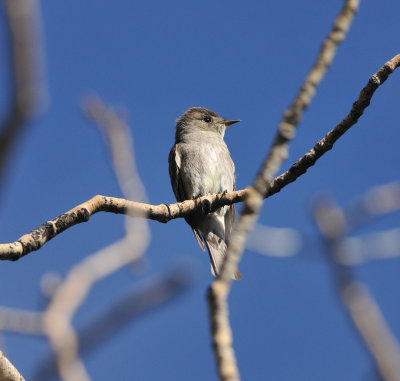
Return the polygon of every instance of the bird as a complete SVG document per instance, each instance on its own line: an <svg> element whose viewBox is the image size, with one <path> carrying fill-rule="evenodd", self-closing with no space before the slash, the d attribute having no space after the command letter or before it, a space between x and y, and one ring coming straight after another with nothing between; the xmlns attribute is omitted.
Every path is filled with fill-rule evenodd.
<svg viewBox="0 0 400 381"><path fill-rule="evenodd" d="M227 120L212 111L202 107L192 107L187 110L176 121L175 143L172 148L169 155L169 171L172 188L178 202L197 198L204 195L230 192L235 190L235 167L227 146L223 138L227 127L241 121L239 120ZM209 254L212 274L217 277L220 273L226 254L227 246L235 218L235 204L224 206L215 211L208 214L196 213L184 219L190 226L200 246L205 252L205 246ZM237 268L231 277L237 281L243 277Z"/></svg>

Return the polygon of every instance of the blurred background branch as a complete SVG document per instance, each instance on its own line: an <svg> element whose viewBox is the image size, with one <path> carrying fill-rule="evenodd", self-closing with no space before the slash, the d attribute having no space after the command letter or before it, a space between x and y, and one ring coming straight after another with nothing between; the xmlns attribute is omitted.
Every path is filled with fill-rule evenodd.
<svg viewBox="0 0 400 381"><path fill-rule="evenodd" d="M166 305L173 301L191 286L193 281L192 268L186 264L178 264L164 275L147 278L139 284L121 292L122 295L118 297L107 306L106 309L96 316L79 331L79 353L82 356L97 349L109 339L125 328L129 324L146 314ZM49 356L39 367L33 379L40 381L54 378L57 373L56 364L56 360L53 356Z"/></svg>
<svg viewBox="0 0 400 381"><path fill-rule="evenodd" d="M314 211L315 219L325 243L328 255L327 257L340 298L350 317L364 344L374 358L376 365L383 380L388 381L400 380L400 349L397 341L386 321L377 303L365 284L356 279L352 267L341 265L334 259L339 256L346 258L347 254L341 242L349 228L344 213L338 206L327 200L320 200L315 204ZM379 209L379 196L373 200ZM372 193L369 193L364 201L368 200ZM381 188L381 195L385 194L384 188ZM347 252L350 257L351 252Z"/></svg>
<svg viewBox="0 0 400 381"><path fill-rule="evenodd" d="M26 123L35 115L44 108L47 101L47 91L44 74L44 50L43 45L41 16L39 8L39 2L35 0L4 0L4 7L9 29L10 54L12 63L10 65L10 76L13 80L13 87L9 90L12 95L9 110L4 120L0 125L0 192L4 189L4 176L12 151Z"/></svg>
<svg viewBox="0 0 400 381"><path fill-rule="evenodd" d="M12 308L4 307L0 307L0 331L8 331L15 332L23 334L38 335L42 335L45 333L43 327L43 314L38 312L24 310Z"/></svg>
<svg viewBox="0 0 400 381"><path fill-rule="evenodd" d="M400 182L394 182L378 186L373 188L369 191L366 194L351 205L344 211L346 216L347 224L349 230L353 231L355 230L364 224L383 215L400 211Z"/></svg>
<svg viewBox="0 0 400 381"><path fill-rule="evenodd" d="M70 270L64 282L60 284L52 298L44 314L44 322L45 330L57 359L58 371L64 381L82 381L90 379L79 357L79 339L72 326L72 320L77 310L85 300L93 285L126 265L138 260L142 256L150 241L150 233L146 219L126 220L126 234L124 238L117 242L84 259ZM132 199L143 200L145 196L144 189L136 170L132 144L129 129L115 113L98 99L88 102L85 106L85 111L102 130L106 137L106 141L109 146L114 167L122 191L127 193Z"/></svg>

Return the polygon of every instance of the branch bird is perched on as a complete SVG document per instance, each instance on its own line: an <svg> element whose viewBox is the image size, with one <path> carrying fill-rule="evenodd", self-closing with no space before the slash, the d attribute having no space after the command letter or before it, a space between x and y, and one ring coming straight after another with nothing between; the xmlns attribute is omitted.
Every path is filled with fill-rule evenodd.
<svg viewBox="0 0 400 381"><path fill-rule="evenodd" d="M195 198L209 194L215 194L223 192L229 192L235 190L235 167L226 144L223 139L226 127L238 122L240 120L226 120L214 112L200 107L194 107L189 109L177 120L176 127L175 143L169 155L169 170L172 187L178 202ZM217 276L221 269L226 254L227 242L231 232L235 217L235 205L225 206L212 213L206 215L194 214L186 219L202 249L205 250L205 244L209 252L212 275ZM232 279L241 279L241 273L237 270L232 275Z"/></svg>

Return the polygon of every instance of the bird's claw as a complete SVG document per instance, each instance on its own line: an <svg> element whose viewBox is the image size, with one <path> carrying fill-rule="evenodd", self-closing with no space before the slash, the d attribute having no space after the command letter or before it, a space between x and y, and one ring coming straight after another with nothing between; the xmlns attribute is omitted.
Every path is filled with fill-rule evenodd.
<svg viewBox="0 0 400 381"><path fill-rule="evenodd" d="M204 199L202 203L202 205L201 210L203 215L206 215L211 212L211 204L209 200L208 199Z"/></svg>

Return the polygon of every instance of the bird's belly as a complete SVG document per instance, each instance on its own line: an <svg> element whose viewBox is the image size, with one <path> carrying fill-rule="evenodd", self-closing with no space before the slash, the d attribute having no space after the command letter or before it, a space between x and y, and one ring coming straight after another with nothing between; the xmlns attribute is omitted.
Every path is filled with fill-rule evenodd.
<svg viewBox="0 0 400 381"><path fill-rule="evenodd" d="M223 175L217 166L213 165L214 166L209 166L202 177L200 192L201 194L214 193L218 193L223 191L224 187L222 183Z"/></svg>

